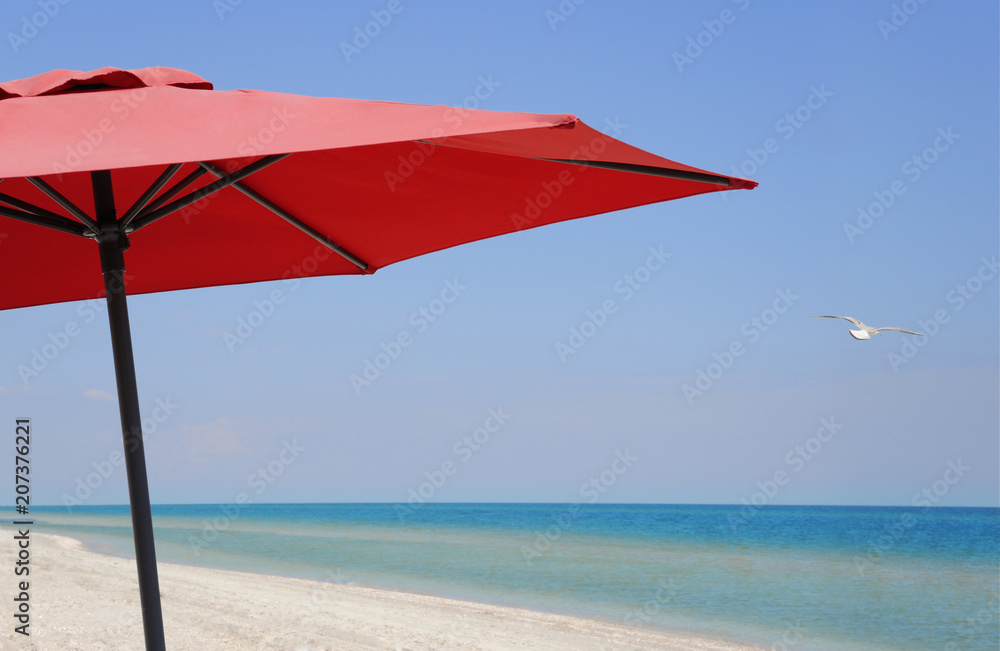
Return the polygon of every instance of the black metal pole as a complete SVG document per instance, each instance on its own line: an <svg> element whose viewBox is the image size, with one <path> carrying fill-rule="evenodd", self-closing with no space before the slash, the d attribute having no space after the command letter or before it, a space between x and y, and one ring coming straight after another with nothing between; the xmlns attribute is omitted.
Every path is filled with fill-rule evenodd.
<svg viewBox="0 0 1000 651"><path fill-rule="evenodd" d="M97 237L107 300L121 421L125 451L125 457L145 641L146 650L165 651L165 645L148 485L134 362L124 281L124 262L123 253L129 246L126 236L118 231L110 171L91 172L97 220L100 233Z"/></svg>

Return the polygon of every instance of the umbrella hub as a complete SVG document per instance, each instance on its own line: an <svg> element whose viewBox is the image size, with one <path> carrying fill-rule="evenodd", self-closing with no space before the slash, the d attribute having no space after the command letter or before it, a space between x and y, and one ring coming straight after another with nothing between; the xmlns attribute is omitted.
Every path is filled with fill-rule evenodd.
<svg viewBox="0 0 1000 651"><path fill-rule="evenodd" d="M130 243L126 235L117 230L117 221L113 225L110 230L102 225L100 234L95 237L98 243L102 268L102 272L106 273L110 271L124 272L125 267L123 253L130 247Z"/></svg>
<svg viewBox="0 0 1000 651"><path fill-rule="evenodd" d="M98 241L102 270L105 275L114 272L122 274L125 268L123 253L130 245L127 235L120 230L120 226L116 217L111 176L110 171L96 171L91 173L95 201L97 233L94 238Z"/></svg>

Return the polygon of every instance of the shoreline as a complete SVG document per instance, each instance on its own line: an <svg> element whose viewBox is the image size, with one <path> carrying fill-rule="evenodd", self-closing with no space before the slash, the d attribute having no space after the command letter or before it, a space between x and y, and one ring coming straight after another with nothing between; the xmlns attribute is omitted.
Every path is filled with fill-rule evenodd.
<svg viewBox="0 0 1000 651"><path fill-rule="evenodd" d="M167 645L172 649L341 649L348 651L399 649L475 649L483 651L518 649L627 651L645 649L674 650L748 651L762 647L578 617L380 588L158 562ZM31 617L30 638L14 633L13 624L6 626L0 638L26 649L142 649L141 617L134 560L89 551L80 540L53 534L33 533L30 582ZM12 568L16 551L11 543L0 546L1 562ZM4 595L14 592L21 577L10 576L1 589Z"/></svg>
<svg viewBox="0 0 1000 651"><path fill-rule="evenodd" d="M704 640L726 645L719 648L736 650L767 648L756 646L748 641L740 641L725 637L707 637L698 631L664 627L653 623L639 624L630 624L622 619L575 611L571 608L520 605L503 600L493 600L472 595L438 593L416 589L347 580L324 580L270 572L223 568L207 565L162 560L158 558L157 567L168 565L255 576L265 576L277 579L299 580L324 585L347 586L383 592L471 604L487 607L495 607L596 622L615 627L652 632L683 639ZM81 544L84 551L101 556L134 562L134 551L130 554L124 554L110 548L106 551L99 549L100 543L84 540L71 535L44 533L48 535L73 540ZM620 651L613 644L608 647L608 651ZM638 606L633 612L640 611Z"/></svg>

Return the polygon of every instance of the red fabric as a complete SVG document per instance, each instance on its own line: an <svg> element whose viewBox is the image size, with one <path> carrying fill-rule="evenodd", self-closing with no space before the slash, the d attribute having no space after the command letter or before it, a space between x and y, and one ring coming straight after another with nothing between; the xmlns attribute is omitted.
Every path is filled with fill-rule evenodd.
<svg viewBox="0 0 1000 651"><path fill-rule="evenodd" d="M516 230L713 191L755 187L755 182L731 178L731 187L540 160L545 159L593 160L701 172L624 144L589 128L573 116L470 111L448 107L309 97L254 91L210 91L208 82L182 70L155 74L105 68L88 74L58 71L0 86L0 133L0 191L62 215L67 213L23 178L39 175L88 213L94 214L89 171L111 169L118 215L122 215L169 163L188 162L173 179L180 179L204 160L232 170L270 153L295 153L248 178L244 183L370 264L368 273L399 260ZM129 235L132 247L125 254L129 294L309 276L362 273L354 266L231 187ZM5 280L0 296L0 309L104 296L96 243L90 240L0 216L0 273ZM185 192L216 180L207 174Z"/></svg>
<svg viewBox="0 0 1000 651"><path fill-rule="evenodd" d="M15 97L33 97L74 91L133 88L159 86L173 86L211 90L212 84L192 73L174 68L147 68L128 71L109 67L86 72L63 70L55 70L29 78L0 83L0 99Z"/></svg>

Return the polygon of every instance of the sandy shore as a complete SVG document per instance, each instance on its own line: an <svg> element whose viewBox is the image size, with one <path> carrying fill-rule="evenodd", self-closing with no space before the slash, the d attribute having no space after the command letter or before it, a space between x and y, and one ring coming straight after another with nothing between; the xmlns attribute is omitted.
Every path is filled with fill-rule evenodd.
<svg viewBox="0 0 1000 651"><path fill-rule="evenodd" d="M578 651L652 649L746 649L755 648L631 628L603 622L490 605L368 588L160 563L159 572L168 649L202 649L375 650L418 651L444 649ZM14 633L14 595L18 578L6 569L0 590L5 605L0 649L142 649L142 637L135 562L89 552L75 539L32 532L30 550L30 638ZM16 546L5 535L0 544L0 567L14 568Z"/></svg>

